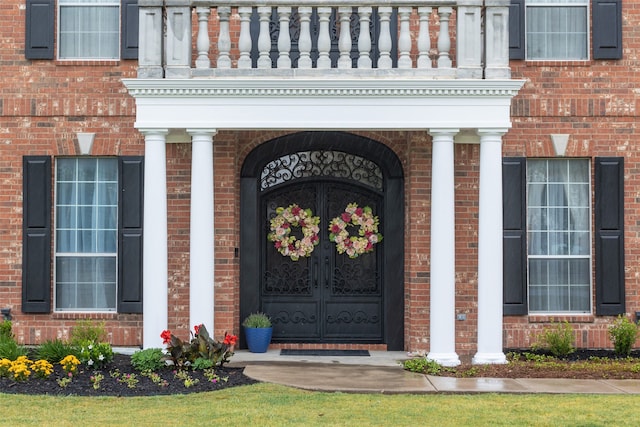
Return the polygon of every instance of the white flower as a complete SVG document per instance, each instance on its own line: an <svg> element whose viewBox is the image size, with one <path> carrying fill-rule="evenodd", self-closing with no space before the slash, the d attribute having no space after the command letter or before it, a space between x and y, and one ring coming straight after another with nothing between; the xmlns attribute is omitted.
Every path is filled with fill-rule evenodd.
<svg viewBox="0 0 640 427"><path fill-rule="evenodd" d="M98 358L100 360L98 361L103 361L105 358L103 354L100 354Z"/></svg>
<svg viewBox="0 0 640 427"><path fill-rule="evenodd" d="M89 366L92 366L94 363L92 359L89 359L87 363Z"/></svg>

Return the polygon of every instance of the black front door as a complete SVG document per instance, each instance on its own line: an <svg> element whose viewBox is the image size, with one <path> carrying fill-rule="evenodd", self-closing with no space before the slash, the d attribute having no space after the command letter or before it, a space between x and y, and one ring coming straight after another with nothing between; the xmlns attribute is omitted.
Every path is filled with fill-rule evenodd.
<svg viewBox="0 0 640 427"><path fill-rule="evenodd" d="M273 318L274 328L273 341L289 343L345 343L384 344L388 350L402 350L404 346L404 180L401 161L389 147L370 139L347 132L299 132L280 137L257 146L245 158L241 171L240 240L238 249L240 272L240 322L251 313L262 310ZM279 252L267 238L270 228L269 220L276 216L277 207L287 208L291 203L312 211L319 219L319 242L308 255L295 261ZM359 207L369 206L379 219L379 232L384 238L374 246L372 251L353 258L337 253L336 244L329 240L329 222L343 212L349 203L357 203ZM301 237L302 230L295 226L291 234ZM357 227L350 227L350 236L358 233ZM240 345L245 347L244 337L240 329Z"/></svg>
<svg viewBox="0 0 640 427"><path fill-rule="evenodd" d="M355 342L382 343L384 330L382 265L384 245L380 243L374 245L373 251L354 257L338 253L335 243L330 241L328 228L331 220L344 212L348 204L355 203L360 207L370 206L375 216L381 212L383 199L380 193L348 180L316 179L301 182L295 181L262 194L260 203L264 227L260 239L265 245L261 264L261 310L270 315L274 325L273 342ZM295 203L303 209L310 209L320 220L319 242L310 255L294 260L280 253L267 238L270 220L276 216L276 208L285 208ZM294 227L291 232L298 240L302 238L301 227ZM358 226L347 227L351 235L358 235ZM384 234L384 220L380 218L379 232Z"/></svg>

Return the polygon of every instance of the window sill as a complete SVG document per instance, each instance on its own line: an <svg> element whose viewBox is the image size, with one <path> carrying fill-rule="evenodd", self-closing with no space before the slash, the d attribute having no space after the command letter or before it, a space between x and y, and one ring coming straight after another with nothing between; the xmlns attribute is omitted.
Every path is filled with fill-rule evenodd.
<svg viewBox="0 0 640 427"><path fill-rule="evenodd" d="M54 62L56 66L109 66L113 66L120 65L121 60L117 59L110 59L88 60L70 60L58 59Z"/></svg>
<svg viewBox="0 0 640 427"><path fill-rule="evenodd" d="M52 315L52 319L57 320L80 320L84 319L99 320L110 320L117 319L118 313L114 311L112 312L89 312L85 311L81 312L70 312L54 312Z"/></svg>
<svg viewBox="0 0 640 427"><path fill-rule="evenodd" d="M561 322L578 323L593 323L595 320L595 316L592 314L561 314L559 315L529 315L528 317L529 323L557 323Z"/></svg>

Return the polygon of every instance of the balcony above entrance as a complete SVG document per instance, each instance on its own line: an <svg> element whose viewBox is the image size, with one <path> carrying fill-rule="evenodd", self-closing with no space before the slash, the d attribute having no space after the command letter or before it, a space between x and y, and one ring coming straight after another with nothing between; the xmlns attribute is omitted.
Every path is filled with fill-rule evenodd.
<svg viewBox="0 0 640 427"><path fill-rule="evenodd" d="M139 63L138 78L173 79L236 77L255 79L279 77L304 79L312 77L347 78L372 77L382 79L410 78L431 79L509 79L508 51L509 47L508 14L509 0L389 0L381 1L333 0L236 0L232 2L205 0L139 0Z"/></svg>

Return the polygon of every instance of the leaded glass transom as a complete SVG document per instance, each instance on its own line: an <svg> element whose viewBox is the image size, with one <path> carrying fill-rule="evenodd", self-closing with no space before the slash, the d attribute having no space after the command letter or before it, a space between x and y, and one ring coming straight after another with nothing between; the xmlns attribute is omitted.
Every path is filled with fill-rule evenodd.
<svg viewBox="0 0 640 427"><path fill-rule="evenodd" d="M319 150L317 151L303 151L284 155L268 163L264 168L261 175L261 191L268 189L292 180L311 177L330 177L354 180L362 184L380 191L383 187L383 176L380 167L375 163L360 156L339 151L329 151Z"/></svg>

